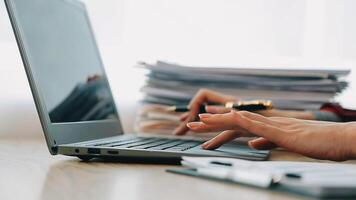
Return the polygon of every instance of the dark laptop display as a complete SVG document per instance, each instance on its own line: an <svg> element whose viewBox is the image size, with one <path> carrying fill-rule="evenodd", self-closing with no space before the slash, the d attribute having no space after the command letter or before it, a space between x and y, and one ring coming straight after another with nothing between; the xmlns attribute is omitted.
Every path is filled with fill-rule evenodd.
<svg viewBox="0 0 356 200"><path fill-rule="evenodd" d="M52 123L65 122L73 122L108 119L118 117L110 90L98 56L97 48L92 37L90 25L85 15L80 12L86 12L81 5L76 5L77 1L47 1L45 8L42 0L31 0L23 3L15 5L20 15L17 16L24 36L23 40L26 44L27 50L30 54L29 62L32 67L32 71L35 75L39 83L39 89L43 96L45 105L49 114ZM37 15L31 15L31 18L28 17L29 12L38 13L42 13Z"/></svg>

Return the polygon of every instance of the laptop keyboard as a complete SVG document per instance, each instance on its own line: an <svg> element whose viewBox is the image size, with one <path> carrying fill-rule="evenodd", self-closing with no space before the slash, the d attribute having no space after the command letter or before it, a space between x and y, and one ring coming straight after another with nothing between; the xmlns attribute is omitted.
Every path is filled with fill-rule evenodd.
<svg viewBox="0 0 356 200"><path fill-rule="evenodd" d="M201 144L203 143L199 141L189 140L172 139L160 138L156 138L136 137L138 138L125 139L96 144L93 146L115 147L121 148L138 149L158 150L177 151L185 151Z"/></svg>

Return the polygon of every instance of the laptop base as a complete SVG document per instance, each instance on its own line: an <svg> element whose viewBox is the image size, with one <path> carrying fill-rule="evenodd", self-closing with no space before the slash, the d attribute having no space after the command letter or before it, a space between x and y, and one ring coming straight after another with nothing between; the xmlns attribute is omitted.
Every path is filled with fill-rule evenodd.
<svg viewBox="0 0 356 200"><path fill-rule="evenodd" d="M269 151L264 151L252 149L245 145L236 143L228 143L215 150L205 150L200 147L203 141L195 140L188 140L171 138L151 137L143 137L122 135L105 139L72 144L60 145L58 147L58 154L77 157L84 161L88 161L94 158L95 159L126 162L129 161L141 161L145 163L149 162L150 163L155 162L160 163L164 162L173 163L178 163L182 156L216 156L260 161L268 159Z"/></svg>

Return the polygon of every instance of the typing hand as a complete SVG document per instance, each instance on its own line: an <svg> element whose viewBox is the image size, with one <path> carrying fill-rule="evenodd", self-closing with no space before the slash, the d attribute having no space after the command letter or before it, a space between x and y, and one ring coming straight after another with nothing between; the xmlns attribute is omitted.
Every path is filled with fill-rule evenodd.
<svg viewBox="0 0 356 200"><path fill-rule="evenodd" d="M198 91L198 92L189 104L189 107L190 111L182 115L181 119L182 123L175 129L173 133L176 135L184 135L190 129L187 127L187 123L195 121L198 119L199 110L201 105L204 105L210 103L225 104L226 102L233 101L238 101L235 97L224 95L220 93L205 89L202 89ZM230 112L231 109L219 106L206 106L205 110L209 113L223 113Z"/></svg>
<svg viewBox="0 0 356 200"><path fill-rule="evenodd" d="M181 119L182 123L175 129L173 133L177 135L183 135L190 129L186 125L190 122L197 121L199 112L201 105L210 104L208 103L224 104L231 101L238 101L238 99L232 96L225 95L214 91L205 89L198 90L198 92L189 104L190 111L182 115ZM281 110L274 109L270 110L258 111L255 112L265 116L272 117L270 116L292 117L302 119L313 119L313 116L311 112L303 111L297 111ZM231 108L226 108L222 106L206 106L205 109L208 113L217 114L221 114L226 113L231 111Z"/></svg>
<svg viewBox="0 0 356 200"><path fill-rule="evenodd" d="M307 120L302 120L283 117L265 117L261 115L243 111L233 111L223 114L199 114L201 122L191 122L186 125L193 131L199 132L204 130L215 131L223 131L221 134L203 144L203 149L214 149L229 141L241 136L252 134L260 137L249 142L250 147L258 149L268 149L277 146L311 157L321 159L326 159L340 161L351 158L355 154L356 128L356 123L341 123L323 122Z"/></svg>

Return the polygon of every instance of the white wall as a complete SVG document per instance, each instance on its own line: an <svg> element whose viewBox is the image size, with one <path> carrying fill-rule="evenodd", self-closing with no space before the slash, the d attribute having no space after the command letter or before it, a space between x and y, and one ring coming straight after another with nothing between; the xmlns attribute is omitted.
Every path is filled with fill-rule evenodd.
<svg viewBox="0 0 356 200"><path fill-rule="evenodd" d="M265 65L282 66L329 66L354 68L356 61L356 1L350 0L196 0L104 0L84 0L87 4L103 58L121 114L130 117L125 117L124 124L126 130L131 130L134 113L135 103L140 96L138 89L143 82L142 71L133 68L134 63L139 60L150 61L160 59L179 62L185 64L218 65L242 65L261 66ZM5 8L1 1L0 8L0 134L10 135L16 133L40 136L41 131L29 88ZM341 97L342 101L350 105L356 105L352 99L352 88Z"/></svg>

